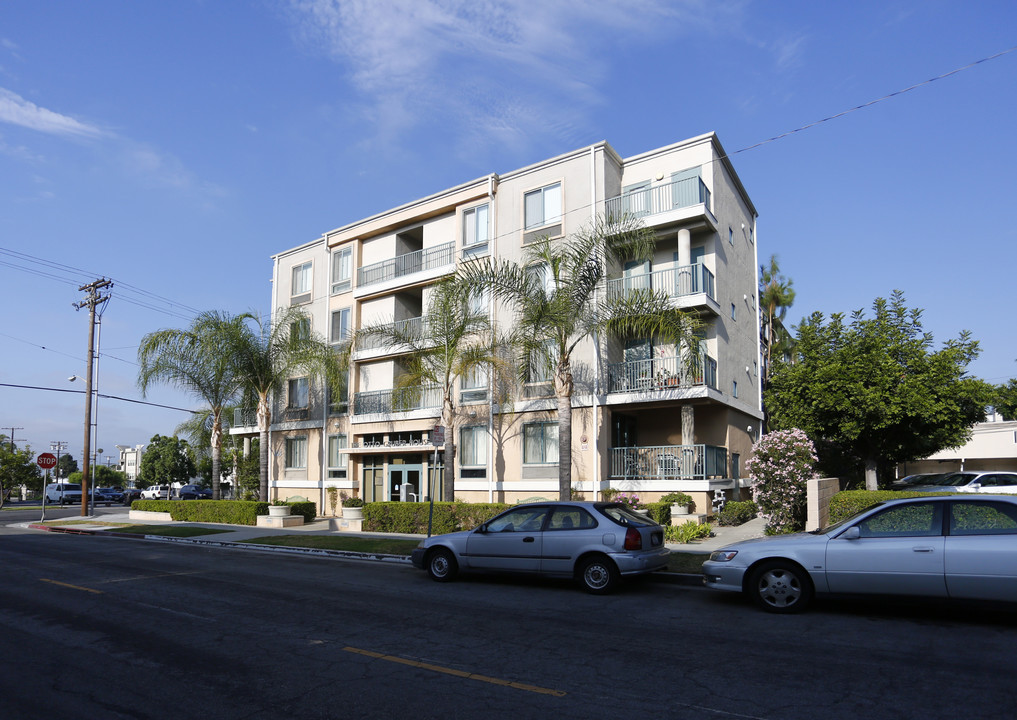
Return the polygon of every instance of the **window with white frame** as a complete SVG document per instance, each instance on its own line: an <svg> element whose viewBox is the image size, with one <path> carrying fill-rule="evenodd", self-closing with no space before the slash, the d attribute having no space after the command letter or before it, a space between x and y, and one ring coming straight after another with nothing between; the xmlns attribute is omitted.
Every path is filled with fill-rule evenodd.
<svg viewBox="0 0 1017 720"><path fill-rule="evenodd" d="M300 304L308 302L312 300L312 262L307 262L293 267L291 278L291 305Z"/></svg>
<svg viewBox="0 0 1017 720"><path fill-rule="evenodd" d="M523 425L523 464L552 464L558 462L558 424L554 422L540 422Z"/></svg>
<svg viewBox="0 0 1017 720"><path fill-rule="evenodd" d="M348 458L348 453L340 452L349 446L346 434L336 434L328 436L327 452L328 478L333 479L344 479L347 477Z"/></svg>
<svg viewBox="0 0 1017 720"><path fill-rule="evenodd" d="M561 183L559 182L524 194L524 209L525 219L524 226L526 230L554 224L561 222L562 214L562 190Z"/></svg>
<svg viewBox="0 0 1017 720"><path fill-rule="evenodd" d="M488 433L487 426L478 426L463 427L460 432L460 462L461 466L469 467L486 466L487 462Z"/></svg>
<svg viewBox="0 0 1017 720"><path fill-rule="evenodd" d="M334 294L347 291L351 289L352 268L352 248L346 247L332 253L331 282L331 293Z"/></svg>
<svg viewBox="0 0 1017 720"><path fill-rule="evenodd" d="M288 381L288 408L293 409L306 408L309 403L309 384L307 376L300 378L293 378Z"/></svg>
<svg viewBox="0 0 1017 720"><path fill-rule="evenodd" d="M468 296L468 312L472 315L476 315L487 316L490 308L489 295L488 291L484 289L472 289Z"/></svg>
<svg viewBox="0 0 1017 720"><path fill-rule="evenodd" d="M343 308L332 312L331 318L330 339L331 343L338 343L349 338L350 330L350 308Z"/></svg>
<svg viewBox="0 0 1017 720"><path fill-rule="evenodd" d="M461 386L460 401L465 403L470 402L481 402L486 401L488 385L486 369L482 367L473 368L461 378Z"/></svg>
<svg viewBox="0 0 1017 720"><path fill-rule="evenodd" d="M303 316L293 321L290 326L290 340L294 342L305 341L311 339L311 321L309 317Z"/></svg>
<svg viewBox="0 0 1017 720"><path fill-rule="evenodd" d="M488 250L489 232L489 205L485 204L463 211L463 240L464 256L468 257L485 254Z"/></svg>
<svg viewBox="0 0 1017 720"><path fill-rule="evenodd" d="M306 469L307 465L307 436L297 436L295 437L287 437L285 441L285 469Z"/></svg>

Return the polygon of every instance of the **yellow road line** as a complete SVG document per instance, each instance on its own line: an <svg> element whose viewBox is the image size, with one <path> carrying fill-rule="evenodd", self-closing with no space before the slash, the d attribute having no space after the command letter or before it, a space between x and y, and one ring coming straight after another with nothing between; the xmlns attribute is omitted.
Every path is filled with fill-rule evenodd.
<svg viewBox="0 0 1017 720"><path fill-rule="evenodd" d="M73 589L80 590L96 594L104 594L103 591L97 590L90 588L79 586L45 578L40 578L41 581Z"/></svg>
<svg viewBox="0 0 1017 720"><path fill-rule="evenodd" d="M181 572L165 573L150 575L141 575L123 578L112 579L101 581L103 583L109 583L126 582L140 580L155 579L159 578L180 576L187 575L202 574L206 571L183 571Z"/></svg>
<svg viewBox="0 0 1017 720"><path fill-rule="evenodd" d="M349 652L363 655L373 658L406 665L463 678L512 688L536 693L562 697L566 695L564 691L549 689L503 679L489 677L464 671L426 663L351 647L345 647L344 650Z"/></svg>

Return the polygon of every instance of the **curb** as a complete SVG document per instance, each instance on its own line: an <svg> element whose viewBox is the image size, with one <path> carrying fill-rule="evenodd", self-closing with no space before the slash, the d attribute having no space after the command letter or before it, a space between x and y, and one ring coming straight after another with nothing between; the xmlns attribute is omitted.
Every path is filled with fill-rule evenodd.
<svg viewBox="0 0 1017 720"><path fill-rule="evenodd" d="M27 528L51 532L69 534L114 537L168 543L187 544L226 549L268 553L281 553L316 557L381 562L399 566L412 566L411 560L407 556L312 548L263 545L256 543L234 542L124 533L114 531L47 526L29 523ZM694 587L703 587L705 579L702 574L690 573L654 572L644 576L652 581L661 583Z"/></svg>

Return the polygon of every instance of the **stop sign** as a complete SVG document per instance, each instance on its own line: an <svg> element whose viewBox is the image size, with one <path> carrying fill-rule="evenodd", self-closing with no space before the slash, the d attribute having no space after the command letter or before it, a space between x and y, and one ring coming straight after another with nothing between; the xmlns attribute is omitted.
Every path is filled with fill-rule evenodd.
<svg viewBox="0 0 1017 720"><path fill-rule="evenodd" d="M37 459L37 464L44 469L50 469L56 466L58 461L55 455L51 453L41 453Z"/></svg>

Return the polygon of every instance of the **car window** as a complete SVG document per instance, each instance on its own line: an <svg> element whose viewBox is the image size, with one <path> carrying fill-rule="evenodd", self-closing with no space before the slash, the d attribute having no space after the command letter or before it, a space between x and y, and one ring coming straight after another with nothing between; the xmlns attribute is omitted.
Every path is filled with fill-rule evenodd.
<svg viewBox="0 0 1017 720"><path fill-rule="evenodd" d="M536 532L540 530L549 510L546 506L537 506L533 507L521 507L509 511L489 522L487 526L487 532Z"/></svg>
<svg viewBox="0 0 1017 720"><path fill-rule="evenodd" d="M984 535L1017 534L1017 505L1007 503L987 502L952 503L950 518L950 535Z"/></svg>
<svg viewBox="0 0 1017 720"><path fill-rule="evenodd" d="M587 512L584 509L576 507L564 507L555 509L548 524L547 530L551 531L556 530L586 529L597 528L597 521Z"/></svg>
<svg viewBox="0 0 1017 720"><path fill-rule="evenodd" d="M598 510L615 522L624 526L640 526L655 525L656 523L644 515L639 514L624 505L619 504L617 505L597 505Z"/></svg>
<svg viewBox="0 0 1017 720"><path fill-rule="evenodd" d="M937 536L942 534L942 503L916 503L894 506L867 518L858 524L861 537L892 537Z"/></svg>

